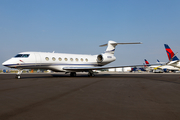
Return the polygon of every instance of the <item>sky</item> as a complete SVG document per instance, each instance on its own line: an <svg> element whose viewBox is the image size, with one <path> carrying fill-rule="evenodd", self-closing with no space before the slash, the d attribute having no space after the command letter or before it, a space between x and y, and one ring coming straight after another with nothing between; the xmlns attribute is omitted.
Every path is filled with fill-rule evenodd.
<svg viewBox="0 0 180 120"><path fill-rule="evenodd" d="M107 47L98 47L102 44L106 44L110 40L118 42L141 42L144 44L138 45L117 45L115 53L117 60L108 66L135 65L143 64L145 58L151 63L156 63L157 58L164 63L168 61L167 55L165 51L164 44L168 44L174 52L180 52L180 0L104 0L0 0L0 63L1 63L21 52L29 51L46 52L66 53L85 54L99 54L105 51ZM0 64L0 70L5 68ZM179 53L177 56L180 57Z"/></svg>

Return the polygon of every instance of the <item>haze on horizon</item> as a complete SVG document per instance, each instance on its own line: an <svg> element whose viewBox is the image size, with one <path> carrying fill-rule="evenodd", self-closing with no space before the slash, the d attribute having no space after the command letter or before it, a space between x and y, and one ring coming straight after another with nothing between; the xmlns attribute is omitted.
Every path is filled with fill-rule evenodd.
<svg viewBox="0 0 180 120"><path fill-rule="evenodd" d="M174 52L180 52L180 23L179 25L180 17L180 1L176 0L171 1L167 0L158 0L160 1L152 0L151 1L145 0L140 0L136 1L132 0L120 0L116 1L100 0L88 0L84 1L80 0L72 1L74 0L60 0L62 1L54 0L53 1L47 0L29 0L25 1L19 0L2 0L0 3L0 53L0 62L1 64L0 69L4 69L1 63L17 54L17 53L27 51L50 52L64 53L87 54L99 54L105 51L106 47L99 47L99 45L104 44L111 40L118 42L141 42L144 44L138 45L117 45L115 53L117 60L108 66L144 64L144 59L146 59L151 63L156 63L157 58L158 59L163 62L167 62L168 60L164 47L164 44L168 44ZM178 53L177 57L180 57Z"/></svg>

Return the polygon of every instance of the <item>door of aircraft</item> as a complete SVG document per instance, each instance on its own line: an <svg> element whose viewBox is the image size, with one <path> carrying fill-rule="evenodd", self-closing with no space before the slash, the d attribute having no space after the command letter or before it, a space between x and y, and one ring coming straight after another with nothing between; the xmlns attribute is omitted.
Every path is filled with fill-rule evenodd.
<svg viewBox="0 0 180 120"><path fill-rule="evenodd" d="M36 66L40 66L41 64L41 57L39 53L34 53L35 55L36 62Z"/></svg>

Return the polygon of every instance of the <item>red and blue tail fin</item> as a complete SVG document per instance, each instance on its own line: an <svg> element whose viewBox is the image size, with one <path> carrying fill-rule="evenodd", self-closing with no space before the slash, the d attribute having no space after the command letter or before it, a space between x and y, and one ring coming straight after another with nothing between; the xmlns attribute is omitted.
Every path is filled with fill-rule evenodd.
<svg viewBox="0 0 180 120"><path fill-rule="evenodd" d="M149 63L149 62L145 59L144 59L147 66Z"/></svg>
<svg viewBox="0 0 180 120"><path fill-rule="evenodd" d="M148 66L150 66L148 61L145 59L143 60L145 60L145 64ZM146 67L146 66L145 65L145 67Z"/></svg>
<svg viewBox="0 0 180 120"><path fill-rule="evenodd" d="M175 58L174 55L175 55L173 51L171 49L167 44L164 44L167 55L170 61L172 59L172 60L172 61L179 60L177 56L175 56ZM172 58L173 57L174 57L173 60Z"/></svg>

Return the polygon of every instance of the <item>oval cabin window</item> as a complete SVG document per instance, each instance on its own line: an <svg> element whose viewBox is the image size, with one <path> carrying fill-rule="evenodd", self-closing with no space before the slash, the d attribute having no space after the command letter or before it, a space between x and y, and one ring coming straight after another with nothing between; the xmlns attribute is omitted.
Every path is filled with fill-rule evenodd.
<svg viewBox="0 0 180 120"><path fill-rule="evenodd" d="M78 61L78 58L76 58L76 61Z"/></svg>
<svg viewBox="0 0 180 120"><path fill-rule="evenodd" d="M49 58L48 57L44 58L47 60L45 61L49 61Z"/></svg>
<svg viewBox="0 0 180 120"><path fill-rule="evenodd" d="M65 58L64 60L67 61L69 59Z"/></svg>
<svg viewBox="0 0 180 120"><path fill-rule="evenodd" d="M54 61L57 59L54 57L51 59Z"/></svg>
<svg viewBox="0 0 180 120"><path fill-rule="evenodd" d="M59 58L59 61L62 61L62 58Z"/></svg>

